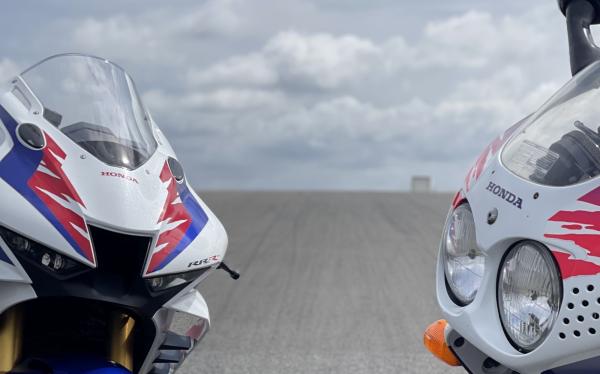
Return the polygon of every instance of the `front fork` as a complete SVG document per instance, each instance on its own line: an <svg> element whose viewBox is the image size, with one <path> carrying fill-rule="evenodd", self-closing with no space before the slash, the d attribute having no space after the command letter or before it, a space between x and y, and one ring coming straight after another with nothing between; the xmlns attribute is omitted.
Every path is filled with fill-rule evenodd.
<svg viewBox="0 0 600 374"><path fill-rule="evenodd" d="M0 372L7 372L13 369L21 355L22 343L22 314L18 312L18 307L12 307L3 314L0 318Z"/></svg>
<svg viewBox="0 0 600 374"><path fill-rule="evenodd" d="M23 346L23 315L20 306L13 306L0 316L0 373L10 372L21 359ZM135 324L135 320L131 317L127 315L119 313L114 313L111 317L109 334L110 338L109 347L107 360L119 364L130 371L133 371L133 332Z"/></svg>

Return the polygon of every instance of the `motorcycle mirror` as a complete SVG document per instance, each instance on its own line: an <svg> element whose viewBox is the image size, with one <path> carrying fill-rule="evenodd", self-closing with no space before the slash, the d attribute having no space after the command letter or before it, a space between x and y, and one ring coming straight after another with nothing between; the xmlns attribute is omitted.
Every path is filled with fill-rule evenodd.
<svg viewBox="0 0 600 374"><path fill-rule="evenodd" d="M590 29L591 25L600 23L600 0L558 0L559 6L566 18L568 37L570 56L570 62L572 75L576 75L580 71L591 64L600 60L600 50L594 42Z"/></svg>

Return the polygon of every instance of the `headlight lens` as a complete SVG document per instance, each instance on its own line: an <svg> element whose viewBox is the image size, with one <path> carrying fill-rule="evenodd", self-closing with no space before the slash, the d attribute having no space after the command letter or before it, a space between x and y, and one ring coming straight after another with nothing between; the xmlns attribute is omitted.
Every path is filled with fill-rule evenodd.
<svg viewBox="0 0 600 374"><path fill-rule="evenodd" d="M0 235L15 255L20 259L25 260L46 271L60 278L64 278L71 277L92 268L88 267L40 244L16 233L10 230L0 227Z"/></svg>
<svg viewBox="0 0 600 374"><path fill-rule="evenodd" d="M147 284L153 292L159 292L167 289L185 284L190 282L196 279L206 272L212 268L210 267L201 269L182 273L172 274L150 278L146 279Z"/></svg>
<svg viewBox="0 0 600 374"><path fill-rule="evenodd" d="M453 297L458 304L463 305L467 305L473 301L480 286L484 274L485 266L484 262L485 258L477 246L475 232L475 225L472 212L469 204L465 203L457 207L450 215L446 224L444 240L444 257L446 281Z"/></svg>
<svg viewBox="0 0 600 374"><path fill-rule="evenodd" d="M515 246L506 256L502 265L498 282L498 303L503 326L512 343L524 351L531 351L541 344L550 331L557 317L562 296L560 277L555 263L550 253L542 244L531 241L524 241Z"/></svg>

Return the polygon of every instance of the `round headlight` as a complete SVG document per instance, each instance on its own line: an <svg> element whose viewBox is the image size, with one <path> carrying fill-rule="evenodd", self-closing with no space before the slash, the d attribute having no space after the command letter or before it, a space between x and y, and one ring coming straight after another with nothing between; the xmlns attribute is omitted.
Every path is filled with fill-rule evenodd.
<svg viewBox="0 0 600 374"><path fill-rule="evenodd" d="M472 302L481 284L485 268L484 262L485 258L477 246L475 232L475 225L472 212L468 204L464 203L456 208L450 215L446 225L444 239L444 257L446 282L447 282L451 295L459 305L466 305Z"/></svg>
<svg viewBox="0 0 600 374"><path fill-rule="evenodd" d="M512 343L524 351L531 351L541 344L550 331L557 317L562 296L561 283L557 267L551 254L542 244L531 241L525 241L516 245L506 256L501 268L498 283L498 303L503 326Z"/></svg>

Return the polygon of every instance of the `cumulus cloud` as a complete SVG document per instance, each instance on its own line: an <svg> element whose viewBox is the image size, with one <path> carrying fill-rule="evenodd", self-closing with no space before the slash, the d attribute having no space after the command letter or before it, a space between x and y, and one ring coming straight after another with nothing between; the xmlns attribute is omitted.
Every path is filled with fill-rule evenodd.
<svg viewBox="0 0 600 374"><path fill-rule="evenodd" d="M214 0L156 4L150 8L139 2L118 3L115 10L59 18L34 37L17 36L25 44L28 39L40 40L37 51L80 50L121 62L132 74L148 106L180 156L193 183L202 188L399 188L407 186L411 174L431 174L438 188L446 190L457 188L469 164L490 139L544 102L569 76L564 21L551 1L503 2L501 6L471 0L457 3L419 2L408 12L401 2L386 0L371 2L348 1L248 0ZM0 75L14 69L15 63L0 59ZM65 36L51 39L43 34Z"/></svg>
<svg viewBox="0 0 600 374"><path fill-rule="evenodd" d="M369 40L351 35L336 36L324 33L310 34L304 34L294 31L287 31L280 33L269 40L261 51L242 56L236 56L214 65L207 69L197 68L192 69L189 73L190 82L197 84L209 83L271 85L278 83L288 83L304 85L314 85L321 88L334 88L347 81L354 80L371 70L381 50Z"/></svg>
<svg viewBox="0 0 600 374"><path fill-rule="evenodd" d="M175 95L169 95L159 90L148 91L143 97L148 105L156 110L163 111L171 111L175 109L182 111L195 111L199 110L220 111L235 111L255 109L259 108L263 110L272 107L283 105L285 101L284 95L280 92L256 89L234 88L221 88L207 93L195 92L183 96Z"/></svg>
<svg viewBox="0 0 600 374"><path fill-rule="evenodd" d="M283 80L289 79L297 82L302 81L313 82L320 87L327 88L335 87L345 81L355 79L368 72L374 63L380 51L371 41L352 35L344 35L337 37L327 34L317 34L305 35L295 32L285 32L276 36L266 44L263 52L267 60L271 61L280 73Z"/></svg>
<svg viewBox="0 0 600 374"><path fill-rule="evenodd" d="M218 163L226 168L241 169L240 160L251 160L258 177L248 184L249 188L272 185L287 186L299 183L297 175L272 176L273 170L296 168L306 174L306 181L311 180L309 170L321 177L316 186L344 187L352 172L358 173L353 186L396 187L392 180L383 181L385 174L400 169L405 181L411 173L430 172L444 179L441 188L450 188L463 178L462 172L487 142L504 129L536 109L559 87L564 76L543 75L544 68L530 63L547 60L556 51L556 42L550 39L544 27L545 11L536 11L517 16L495 16L489 13L473 11L426 23L419 34L411 39L403 35L395 35L378 40L356 35L319 32L281 31L268 39L257 50L231 56L210 64L192 67L187 73L188 85L186 90L170 94L160 91L148 93L146 98L152 108L188 114L188 121L177 121L177 128L188 134L211 134L193 140L210 155L209 149L219 154ZM377 183L359 178L359 174L367 171L377 178ZM523 35L533 35L525 42ZM514 48L518 41L523 48Z"/></svg>
<svg viewBox="0 0 600 374"><path fill-rule="evenodd" d="M261 53L255 53L245 56L239 56L233 57L213 66L207 68L199 67L192 69L188 72L189 83L193 85L210 84L250 85L258 85L256 86L271 85L277 83L279 79L279 75L270 62Z"/></svg>
<svg viewBox="0 0 600 374"><path fill-rule="evenodd" d="M403 70L420 71L443 68L479 69L488 68L503 60L519 58L531 64L545 58L553 42L552 35L545 33L541 24L547 13L533 17L529 14L520 18L512 16L495 17L488 13L476 11L470 11L464 14L437 21L431 21L426 24L420 37L409 43L401 34L379 41L355 35L335 35L328 33L310 33L294 31L281 32L269 39L261 49L255 52L231 57L207 67L192 67L188 74L189 82L196 85L211 84L272 86L278 84L288 84L300 86L312 86L323 89L337 88L347 83L359 81L369 74L380 75L384 73L393 74Z"/></svg>
<svg viewBox="0 0 600 374"><path fill-rule="evenodd" d="M188 56L177 51L175 47L195 38L222 37L236 32L243 23L240 15L235 9L240 0L209 0L192 5L182 14L169 8L144 10L134 15L128 14L116 14L104 18L88 17L80 21L73 22L71 45L83 50L110 56L117 59L151 62L161 61L171 63L183 60Z"/></svg>

